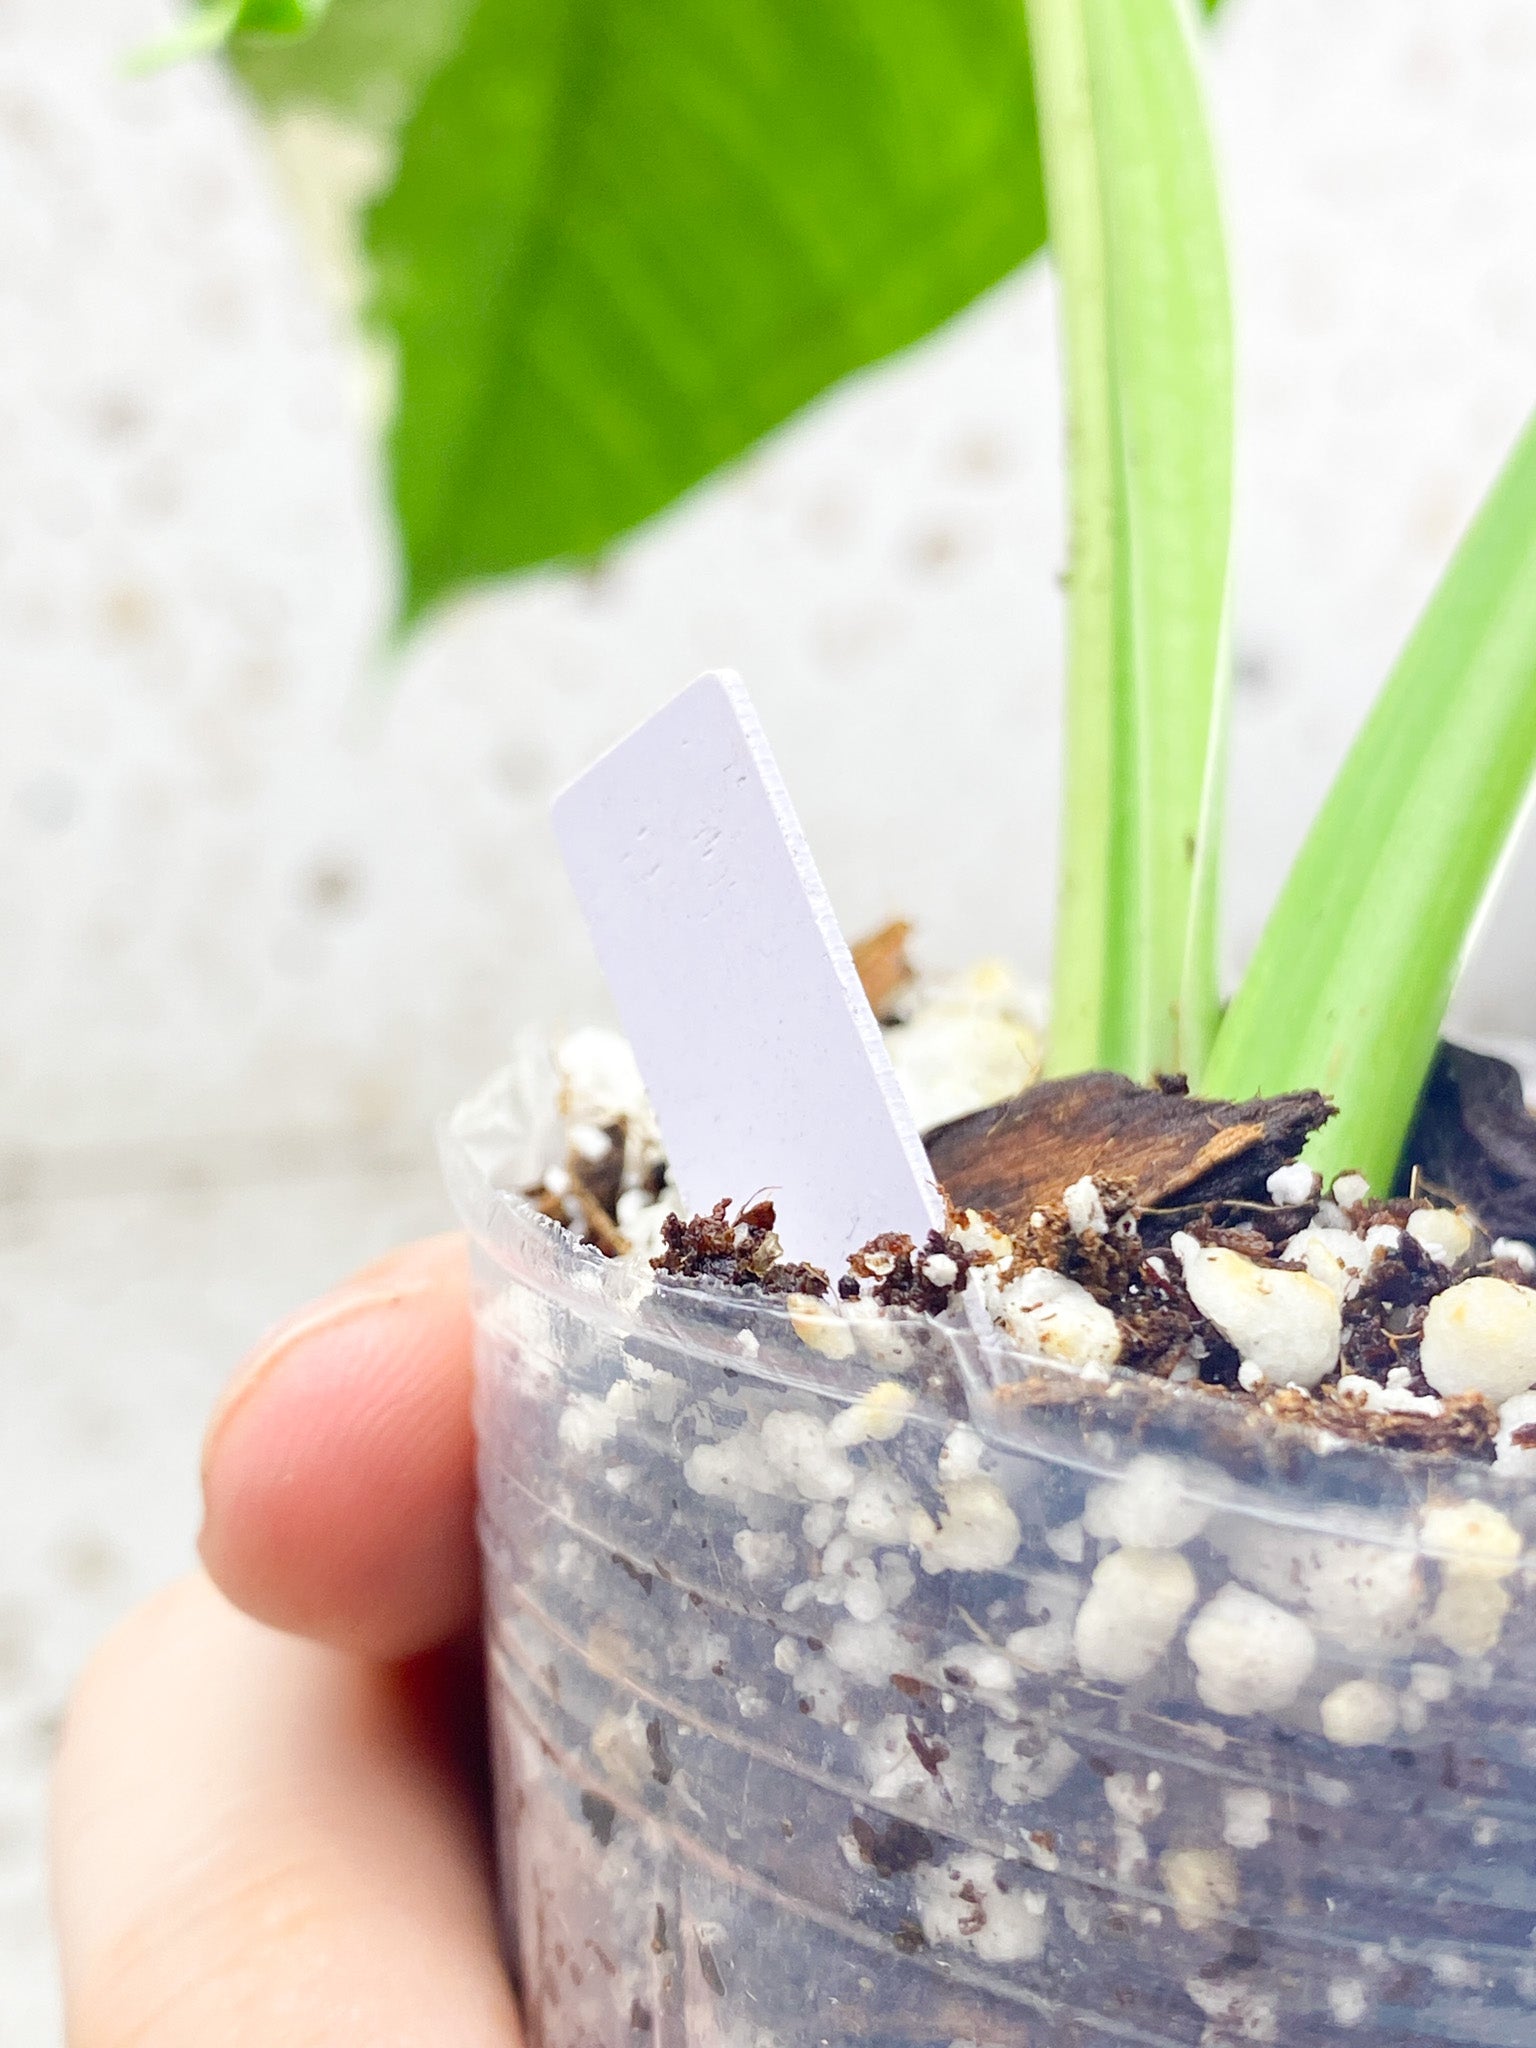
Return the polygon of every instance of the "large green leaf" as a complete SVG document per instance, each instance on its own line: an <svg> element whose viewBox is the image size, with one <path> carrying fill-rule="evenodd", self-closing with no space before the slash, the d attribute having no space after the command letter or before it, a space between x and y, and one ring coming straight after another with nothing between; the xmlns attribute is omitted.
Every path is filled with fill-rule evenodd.
<svg viewBox="0 0 1536 2048"><path fill-rule="evenodd" d="M1138 1075L1180 1067L1198 1076L1216 1024L1215 929L1233 432L1231 318L1216 178L1184 0L1028 0L1045 156L1052 248L1060 281L1067 368L1071 503L1067 792L1051 1058L1058 1073L1101 1064Z"/></svg>
<svg viewBox="0 0 1536 2048"><path fill-rule="evenodd" d="M1472 525L1340 772L1293 868L1217 1039L1206 1079L1211 1091L1232 1096L1314 1086L1333 1094L1341 1113L1314 1140L1307 1156L1328 1174L1355 1166L1380 1189L1389 1186L1432 1053L1470 925L1524 801L1536 762L1536 426L1533 421Z"/></svg>
<svg viewBox="0 0 1536 2048"><path fill-rule="evenodd" d="M1022 0L493 0L333 0L320 30L300 47L237 52L240 71L269 111L319 107L400 144L399 171L375 212L367 240L379 274L374 316L399 359L393 471L410 612L466 581L557 559L588 557L745 449L840 378L921 338L1035 252L1044 228Z"/></svg>
<svg viewBox="0 0 1536 2048"><path fill-rule="evenodd" d="M920 337L1030 254L1044 229L1019 0L794 0L479 0L457 53L431 84L407 130L399 179L374 212L367 239L378 273L377 312L398 339L401 386L392 452L413 612L465 579L591 553L680 494L843 375Z"/></svg>

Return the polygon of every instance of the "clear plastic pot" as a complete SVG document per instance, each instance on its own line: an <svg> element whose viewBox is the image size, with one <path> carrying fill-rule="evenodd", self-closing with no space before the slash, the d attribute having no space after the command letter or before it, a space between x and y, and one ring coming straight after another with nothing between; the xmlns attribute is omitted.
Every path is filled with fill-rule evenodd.
<svg viewBox="0 0 1536 2048"><path fill-rule="evenodd" d="M477 1260L482 1527L500 1844L508 1932L533 2040L541 2048L814 2048L830 2042L1084 2048L1089 2044L1450 2044L1527 2048L1536 2034L1536 1654L1527 1545L1536 1531L1536 1492L1485 1467L1369 1450L1264 1421L1237 1400L1120 1375L1091 1381L933 1323L793 1319L782 1304L668 1285L578 1245L514 1196L556 1154L542 1085L503 1077L449 1126L444 1157Z"/></svg>

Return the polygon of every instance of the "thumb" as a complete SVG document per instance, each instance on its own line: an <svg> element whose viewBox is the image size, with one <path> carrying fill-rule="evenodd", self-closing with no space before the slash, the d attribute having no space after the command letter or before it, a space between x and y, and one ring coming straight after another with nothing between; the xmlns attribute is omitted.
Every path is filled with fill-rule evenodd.
<svg viewBox="0 0 1536 2048"><path fill-rule="evenodd" d="M471 1624L477 1605L477 1573L473 1524L472 1337L466 1247L456 1235L406 1246L275 1329L238 1372L209 1422L203 1465L205 1519L199 1546L207 1571L230 1600L260 1621L375 1658L398 1658L418 1653Z"/></svg>

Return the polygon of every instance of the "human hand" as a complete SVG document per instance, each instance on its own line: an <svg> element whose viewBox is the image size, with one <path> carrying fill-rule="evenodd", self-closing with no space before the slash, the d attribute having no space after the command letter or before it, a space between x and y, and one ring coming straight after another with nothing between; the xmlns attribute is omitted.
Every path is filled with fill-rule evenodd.
<svg viewBox="0 0 1536 2048"><path fill-rule="evenodd" d="M463 1242L439 1237L391 1255L274 1332L239 1372L210 1421L204 1456L203 1571L147 1603L108 1639L81 1680L66 1723L55 1800L55 1887L71 2048L310 2048L508 2047L521 2037L495 1929L478 1648L470 1407L471 1333Z"/></svg>

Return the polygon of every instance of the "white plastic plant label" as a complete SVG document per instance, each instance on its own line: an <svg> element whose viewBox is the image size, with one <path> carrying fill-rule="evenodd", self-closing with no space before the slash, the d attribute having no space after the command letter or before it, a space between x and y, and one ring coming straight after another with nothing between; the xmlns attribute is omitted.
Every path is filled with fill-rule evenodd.
<svg viewBox="0 0 1536 2048"><path fill-rule="evenodd" d="M944 1202L770 749L740 678L722 671L704 675L618 744L555 799L552 816L562 855L585 912L608 983L654 1105L675 1179L692 1210L771 1196L786 1256L838 1270L848 1255L882 1231L904 1231L919 1240L944 1221Z"/></svg>

